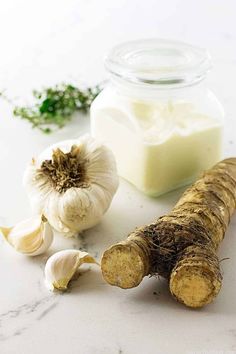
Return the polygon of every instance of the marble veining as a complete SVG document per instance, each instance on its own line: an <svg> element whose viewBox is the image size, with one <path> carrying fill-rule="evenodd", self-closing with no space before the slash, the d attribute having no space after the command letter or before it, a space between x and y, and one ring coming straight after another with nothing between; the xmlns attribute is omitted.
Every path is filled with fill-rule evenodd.
<svg viewBox="0 0 236 354"><path fill-rule="evenodd" d="M48 295L44 297L22 305L2 313L0 313L0 341L4 341L9 339L12 337L20 335L28 329L35 321L43 319L49 313L59 304L54 295Z"/></svg>
<svg viewBox="0 0 236 354"><path fill-rule="evenodd" d="M113 243L123 239L136 227L150 222L170 210L181 193L181 189L157 199L145 197L128 183L122 180L119 189L110 208L99 225L80 234L77 238L67 239L57 235L50 249L45 255L29 259L17 254L0 238L0 354L204 354L236 354L236 214L233 218L219 252L224 277L222 290L214 303L199 311L190 310L175 302L169 293L167 283L157 278L145 278L139 287L127 291L109 286L105 283L97 266L88 266L77 273L67 293L51 293L44 285L44 266L49 256L62 249L71 248L87 251L99 261L103 251ZM202 1L186 0L147 1L135 0L126 1L92 0L42 0L38 2L29 0L10 0L0 2L0 19L1 54L0 63L0 91L4 90L18 102L30 102L30 92L35 89L63 81L98 83L107 78L102 63L103 56L113 45L126 40L151 37L172 38L192 43L209 49L213 59L213 69L208 76L208 84L223 104L226 114L224 156L236 156L236 121L235 88L236 66L236 28L235 23L236 1L206 0ZM12 107L0 99L0 225L7 226L29 216L31 212L22 184L22 174L27 163L48 145L64 139L73 138L89 130L89 116L78 115L63 129L51 135L44 135L31 127L28 123L12 116Z"/></svg>

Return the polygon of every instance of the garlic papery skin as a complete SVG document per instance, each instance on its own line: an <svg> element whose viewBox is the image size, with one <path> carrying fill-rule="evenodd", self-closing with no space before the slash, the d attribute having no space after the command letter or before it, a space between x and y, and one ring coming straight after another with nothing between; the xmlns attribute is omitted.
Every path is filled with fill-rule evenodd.
<svg viewBox="0 0 236 354"><path fill-rule="evenodd" d="M86 252L81 251L72 249L63 250L56 253L51 256L48 260L45 266L45 276L46 286L51 290L55 290L55 289L63 291L67 289L69 283L80 266L84 263L95 263L97 264L96 260L92 257Z"/></svg>
<svg viewBox="0 0 236 354"><path fill-rule="evenodd" d="M46 217L53 228L67 236L72 236L83 230L87 229L97 224L101 219L103 215L109 207L113 197L118 187L118 178L115 160L112 152L108 148L89 136L85 135L75 140L69 140L57 143L51 146L41 153L38 157L33 159L31 163L27 168L24 175L24 185L34 211L41 213Z"/></svg>
<svg viewBox="0 0 236 354"><path fill-rule="evenodd" d="M47 220L44 216L36 216L25 220L18 223L13 227L9 228L0 227L0 230L9 244L17 251L26 255L30 256L34 256L39 255L45 252L49 248L52 243L53 239L53 233L52 229Z"/></svg>

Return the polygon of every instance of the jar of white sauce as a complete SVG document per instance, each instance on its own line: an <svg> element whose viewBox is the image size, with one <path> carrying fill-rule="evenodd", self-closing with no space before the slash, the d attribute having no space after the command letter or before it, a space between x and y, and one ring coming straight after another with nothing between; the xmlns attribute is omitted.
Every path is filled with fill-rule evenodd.
<svg viewBox="0 0 236 354"><path fill-rule="evenodd" d="M110 75L110 82L93 102L91 109L91 128L93 136L100 139L112 150L116 157L119 174L146 194L156 196L192 182L202 170L209 168L221 158L223 121L224 112L219 102L211 91L207 87L205 79L210 66L209 54L205 50L180 42L155 39L149 39L129 42L119 45L112 50L105 59L105 66Z"/></svg>

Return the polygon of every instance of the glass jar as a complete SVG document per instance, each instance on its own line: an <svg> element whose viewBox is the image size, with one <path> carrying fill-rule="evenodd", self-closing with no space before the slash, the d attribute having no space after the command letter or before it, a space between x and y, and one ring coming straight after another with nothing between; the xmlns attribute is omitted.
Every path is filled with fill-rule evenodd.
<svg viewBox="0 0 236 354"><path fill-rule="evenodd" d="M148 39L124 43L114 48L105 59L105 66L110 75L110 82L93 102L91 109L91 130L93 136L103 141L114 153L117 161L118 171L120 175L148 195L157 196L181 186L188 184L194 180L202 170L209 168L221 158L222 147L223 109L219 102L211 91L206 86L205 78L210 66L210 58L207 51L181 42L153 39Z"/></svg>

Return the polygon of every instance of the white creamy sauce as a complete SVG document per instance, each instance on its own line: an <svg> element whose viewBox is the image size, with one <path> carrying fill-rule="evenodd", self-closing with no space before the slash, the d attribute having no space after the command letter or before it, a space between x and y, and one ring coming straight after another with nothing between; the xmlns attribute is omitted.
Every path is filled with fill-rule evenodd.
<svg viewBox="0 0 236 354"><path fill-rule="evenodd" d="M197 111L192 103L180 100L161 102L125 99L114 94L106 88L94 102L91 109L91 121L92 135L101 140L109 146L115 155L117 163L119 174L148 195L159 195L173 189L191 182L201 171L210 167L221 158L222 132L222 125L218 120Z"/></svg>

